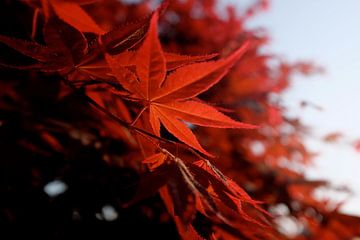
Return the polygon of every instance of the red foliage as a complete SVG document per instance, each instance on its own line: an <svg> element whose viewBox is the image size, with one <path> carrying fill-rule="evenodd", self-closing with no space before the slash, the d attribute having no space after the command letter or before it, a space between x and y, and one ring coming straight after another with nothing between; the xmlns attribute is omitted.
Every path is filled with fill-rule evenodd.
<svg viewBox="0 0 360 240"><path fill-rule="evenodd" d="M0 59L2 67L0 109L4 117L0 118L1 123L8 132L19 129L1 149L19 150L25 156L33 155L48 160L58 158L86 168L88 156L81 151L96 153L97 159L116 169L129 169L139 177L130 184L133 191L122 190L120 196L110 195L118 209L143 208L141 215L160 226L164 222L174 223L182 239L348 239L360 235L360 219L342 214L335 208L314 198L313 191L320 186L329 186L325 181L307 181L303 175L291 167L296 164L307 165L313 156L302 143L302 135L307 132L299 120L285 117L283 106L273 98L287 88L293 74L311 74L321 71L318 67L302 62L291 64L281 61L275 56L263 55L259 50L267 41L267 36L256 30L245 29L244 23L258 11L268 8L268 1L259 1L238 17L233 8L228 8L227 16L218 16L214 0L165 1L154 10L150 1L127 5L114 0L91 1L43 0L5 3L6 8L34 12L16 20L24 27L16 29L15 34L5 28L0 37L1 48L6 52ZM301 230L291 235L284 233L278 223L281 218L293 219ZM17 221L16 209L5 206L1 209L8 221ZM163 208L156 207L159 201L147 207L145 200L160 195ZM66 179L71 164L50 177ZM336 141L341 135L332 133L323 139L329 142ZM31 166L36 176L47 174L37 167ZM287 208L284 214L273 210L280 206ZM158 232L156 236L171 236ZM67 180L71 190L73 181ZM135 236L148 235L145 231ZM104 184L113 184L109 178ZM44 185L46 177L39 183Z"/></svg>

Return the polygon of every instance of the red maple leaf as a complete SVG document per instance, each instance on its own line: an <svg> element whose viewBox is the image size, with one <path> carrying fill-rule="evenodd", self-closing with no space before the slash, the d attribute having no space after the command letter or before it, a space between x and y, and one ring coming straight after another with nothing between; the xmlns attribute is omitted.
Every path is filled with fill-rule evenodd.
<svg viewBox="0 0 360 240"><path fill-rule="evenodd" d="M195 149L205 154L210 155L202 147L192 132L186 124L186 122L201 126L221 128L256 128L255 126L239 122L232 119L210 106L194 99L198 95L206 91L222 79L226 74L234 63L244 54L249 45L248 43L245 44L228 57L215 61L194 63L195 61L207 59L213 57L212 55L188 57L174 54L166 54L162 49L157 33L158 13L156 12L152 17L147 35L141 46L134 52L125 52L122 54L114 56L107 55L106 59L113 73L117 79L122 85L133 97L142 102L144 108L149 110L149 120L151 124L153 132L160 137L160 125L162 124L167 130L181 141ZM132 65L135 65L135 71L127 67ZM177 68L173 72L169 73L167 71Z"/></svg>

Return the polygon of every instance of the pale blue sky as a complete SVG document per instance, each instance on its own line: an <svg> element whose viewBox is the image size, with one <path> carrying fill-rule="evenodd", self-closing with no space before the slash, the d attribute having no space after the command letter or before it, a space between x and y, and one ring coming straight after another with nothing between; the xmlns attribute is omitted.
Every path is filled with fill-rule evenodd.
<svg viewBox="0 0 360 240"><path fill-rule="evenodd" d="M275 53L291 61L302 59L313 60L326 68L326 74L312 77L297 77L289 89L283 96L284 104L289 108L288 115L293 116L300 116L304 123L311 127L315 137L310 137L305 140L309 148L320 153L319 157L315 158L315 165L307 170L307 175L311 178L325 178L337 185L346 184L354 191L355 196L349 199L343 208L345 212L360 215L360 154L347 144L327 145L320 142L318 138L330 132L339 131L347 135L349 140L360 138L360 4L360 0L348 0L344 1L336 0L272 0L270 10L255 17L249 22L249 27L262 26L267 29L271 37L270 45L264 50ZM298 104L304 100L311 102L324 108L324 112L309 108L301 109ZM251 0L242 1L238 0L223 0L236 4L247 3Z"/></svg>

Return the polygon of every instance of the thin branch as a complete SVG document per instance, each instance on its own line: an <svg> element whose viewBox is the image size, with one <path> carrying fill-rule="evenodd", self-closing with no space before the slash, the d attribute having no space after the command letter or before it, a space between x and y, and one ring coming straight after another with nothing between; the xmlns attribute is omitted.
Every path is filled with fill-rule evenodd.
<svg viewBox="0 0 360 240"><path fill-rule="evenodd" d="M201 196L205 203L214 214L222 221L226 224L232 225L231 224L228 219L224 216L222 214L217 208L215 203L213 201L211 194L209 194L205 188L195 179L193 175L185 164L183 160L178 157L177 157L167 150L163 148L159 147L163 153L164 153L173 160L178 167L185 181L186 182L193 193L193 194L197 194Z"/></svg>

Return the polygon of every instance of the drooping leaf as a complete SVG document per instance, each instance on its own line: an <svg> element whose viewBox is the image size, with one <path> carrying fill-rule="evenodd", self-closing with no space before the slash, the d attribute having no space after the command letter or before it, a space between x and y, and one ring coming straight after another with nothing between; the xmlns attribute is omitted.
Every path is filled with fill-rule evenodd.
<svg viewBox="0 0 360 240"><path fill-rule="evenodd" d="M47 21L44 27L44 39L47 46L42 46L35 42L30 42L19 39L14 39L0 35L0 41L23 54L39 61L42 65L40 71L60 71L66 68L71 69L86 53L88 49L87 42L83 34L60 20L54 19ZM37 69L37 65L34 65L34 69Z"/></svg>
<svg viewBox="0 0 360 240"><path fill-rule="evenodd" d="M5 36L0 35L0 42L16 50L24 55L32 58L39 61L47 61L51 55L51 50L45 46L43 46L35 42L26 41L21 39L12 38Z"/></svg>
<svg viewBox="0 0 360 240"><path fill-rule="evenodd" d="M165 154L160 152L160 153L155 154L149 157L142 161L142 163L147 164L151 172L152 171L153 171L165 162L167 158L167 154L166 156Z"/></svg>
<svg viewBox="0 0 360 240"><path fill-rule="evenodd" d="M97 24L76 2L60 0L49 0L50 3L58 17L72 26L82 32L90 32L101 35L106 32L97 25Z"/></svg>

